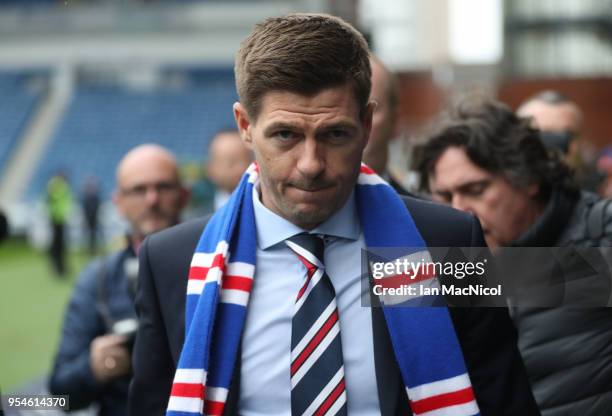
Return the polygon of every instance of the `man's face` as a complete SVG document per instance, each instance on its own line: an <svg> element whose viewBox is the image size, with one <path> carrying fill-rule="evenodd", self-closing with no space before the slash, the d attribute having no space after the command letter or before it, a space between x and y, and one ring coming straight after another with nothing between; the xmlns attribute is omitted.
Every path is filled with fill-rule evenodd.
<svg viewBox="0 0 612 416"><path fill-rule="evenodd" d="M121 213L131 225L133 236L137 239L141 239L150 234L178 223L180 213L188 199L188 193L179 182L176 166L173 161L163 156L143 154L126 162L118 174L118 189L114 197L115 203Z"/></svg>
<svg viewBox="0 0 612 416"><path fill-rule="evenodd" d="M475 214L481 222L483 228L485 239L489 247L494 248L506 245L517 239L535 220L541 211L539 205L535 202L534 197L537 193L537 187L530 187L526 189L518 189L510 184L505 178L491 173L480 168L473 163L462 148L456 147L449 147L439 158L429 179L429 186L434 200L452 205L455 208Z"/></svg>
<svg viewBox="0 0 612 416"><path fill-rule="evenodd" d="M272 91L264 94L258 118L251 121L240 103L234 105L235 117L245 143L253 150L260 169L262 203L276 214L305 229L311 229L323 222L344 205L350 194L358 176L363 149L370 131L373 105L369 105L365 115L361 118L357 102L350 85L325 89L311 97L285 91Z"/></svg>
<svg viewBox="0 0 612 416"><path fill-rule="evenodd" d="M208 175L216 186L227 192L232 192L239 182L244 172L251 162L251 151L245 147L241 140L238 131L235 132L224 132L219 134L214 138L210 148L210 157L208 167Z"/></svg>

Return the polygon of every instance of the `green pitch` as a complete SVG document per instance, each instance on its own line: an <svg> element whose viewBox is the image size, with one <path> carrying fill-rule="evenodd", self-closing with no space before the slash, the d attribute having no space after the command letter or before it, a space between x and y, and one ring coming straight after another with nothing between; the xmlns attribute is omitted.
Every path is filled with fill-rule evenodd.
<svg viewBox="0 0 612 416"><path fill-rule="evenodd" d="M0 389L4 392L9 392L23 383L49 372L59 339L63 314L78 272L88 259L84 255L70 254L69 261L71 276L66 279L58 279L53 274L46 253L35 251L22 241L6 241L0 244Z"/></svg>

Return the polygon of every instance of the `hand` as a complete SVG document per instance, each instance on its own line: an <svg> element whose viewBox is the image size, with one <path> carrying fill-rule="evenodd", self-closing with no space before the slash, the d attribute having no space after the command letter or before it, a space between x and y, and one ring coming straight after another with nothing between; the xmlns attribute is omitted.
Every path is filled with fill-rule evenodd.
<svg viewBox="0 0 612 416"><path fill-rule="evenodd" d="M131 367L130 360L130 354L127 348L123 345L128 339L124 336L111 334L97 337L92 341L90 349L90 364L95 378L100 382L106 382L129 373Z"/></svg>

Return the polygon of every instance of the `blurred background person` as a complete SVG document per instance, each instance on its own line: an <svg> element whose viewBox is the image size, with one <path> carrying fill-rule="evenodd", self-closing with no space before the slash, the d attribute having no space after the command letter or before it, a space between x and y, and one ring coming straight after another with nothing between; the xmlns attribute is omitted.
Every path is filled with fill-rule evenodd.
<svg viewBox="0 0 612 416"><path fill-rule="evenodd" d="M370 136L363 154L363 161L386 180L399 194L407 194L407 192L393 176L388 172L389 148L390 142L395 136L397 131L398 109L398 100L397 81L393 73L375 56L371 54L370 63L372 72L370 100L375 101L377 105L374 111Z"/></svg>
<svg viewBox="0 0 612 416"><path fill-rule="evenodd" d="M212 139L209 146L209 157L206 169L207 175L209 179L216 187L214 198L214 210L218 209L226 203L234 189L238 184L243 174L253 159L253 154L243 143L237 130L231 129L226 129L216 133Z"/></svg>
<svg viewBox="0 0 612 416"><path fill-rule="evenodd" d="M130 350L137 324L133 300L137 276L137 251L144 238L150 234L178 223L181 211L188 201L189 193L181 184L177 163L173 155L163 147L152 144L145 144L137 147L128 152L120 162L116 172L117 187L113 199L118 210L130 225L126 247L103 258L91 262L83 271L78 279L65 315L61 339L49 383L49 389L52 394L69 394L71 409L79 409L94 403L98 405L100 415L126 415L127 390L130 378Z"/></svg>
<svg viewBox="0 0 612 416"><path fill-rule="evenodd" d="M0 242L1 242L6 239L9 235L9 231L8 222L7 218L3 211L0 208Z"/></svg>
<svg viewBox="0 0 612 416"><path fill-rule="evenodd" d="M398 118L399 114L398 101L398 83L396 75L385 66L380 59L371 54L370 63L372 72L370 100L376 101L377 105L374 111L370 136L363 154L363 161L385 179L399 194L417 197L422 197L404 187L396 177L389 170L390 147L391 143L396 137L398 130ZM413 155L408 155L408 160Z"/></svg>
<svg viewBox="0 0 612 416"><path fill-rule="evenodd" d="M425 144L419 166L423 181L422 186L432 194L433 199L474 214L480 219L488 246L541 247L569 246L586 247L612 246L612 206L594 194L578 190L572 183L570 172L556 152L549 152L538 138L539 132L529 126L529 120L519 118L506 106L497 102L482 102L462 106ZM612 343L612 316L608 308L529 308L520 306L512 309L512 316L519 333L519 346L529 374L535 397L544 415L605 415L612 407L612 371L609 348ZM600 228L593 233L589 226L591 215L602 216ZM611 207L601 214L600 207Z"/></svg>
<svg viewBox="0 0 612 416"><path fill-rule="evenodd" d="M65 277L67 273L66 255L67 237L66 227L71 213L72 207L73 199L69 184L65 175L63 172L59 172L51 177L47 184L46 193L46 202L52 233L50 248L49 253L52 265L57 276L61 277Z"/></svg>
<svg viewBox="0 0 612 416"><path fill-rule="evenodd" d="M101 200L100 196L99 183L95 176L89 176L83 184L81 195L81 206L83 211L84 227L84 233L87 238L89 251L90 255L95 255L97 252L99 233L99 211Z"/></svg>
<svg viewBox="0 0 612 416"><path fill-rule="evenodd" d="M603 179L603 173L598 171L596 163L597 153L593 146L581 138L583 128L584 114L578 105L568 97L555 90L547 90L536 93L519 106L517 113L520 117L529 118L533 127L541 131L540 138L547 147L555 149L562 153L570 166L574 169L576 181L580 187L595 192Z"/></svg>
<svg viewBox="0 0 612 416"><path fill-rule="evenodd" d="M535 95L529 98L518 108L517 113L521 118L528 118L532 121L532 126L542 132L541 137L546 146L560 150L569 160L573 160L576 156L579 149L579 139L582 127L583 116L579 107L568 98L556 91L550 90L546 90Z"/></svg>

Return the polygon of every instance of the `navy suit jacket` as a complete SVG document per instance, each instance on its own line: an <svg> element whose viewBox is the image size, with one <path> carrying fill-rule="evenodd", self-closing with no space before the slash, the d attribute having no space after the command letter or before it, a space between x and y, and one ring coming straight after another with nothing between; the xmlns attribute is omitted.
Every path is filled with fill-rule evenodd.
<svg viewBox="0 0 612 416"><path fill-rule="evenodd" d="M200 219L179 225L155 234L146 239L140 251L139 289L136 298L136 305L140 320L133 353L133 377L128 398L130 415L164 415L172 382L184 339L184 320L187 277L191 259L206 220ZM516 332L505 308L449 308L482 415L539 415L517 346ZM420 233L429 247L486 247L479 223L473 216L429 201L402 197ZM381 309L372 307L375 362L381 415L411 415L404 385L393 354L389 336ZM240 368L237 364L224 413L228 415L238 414Z"/></svg>

